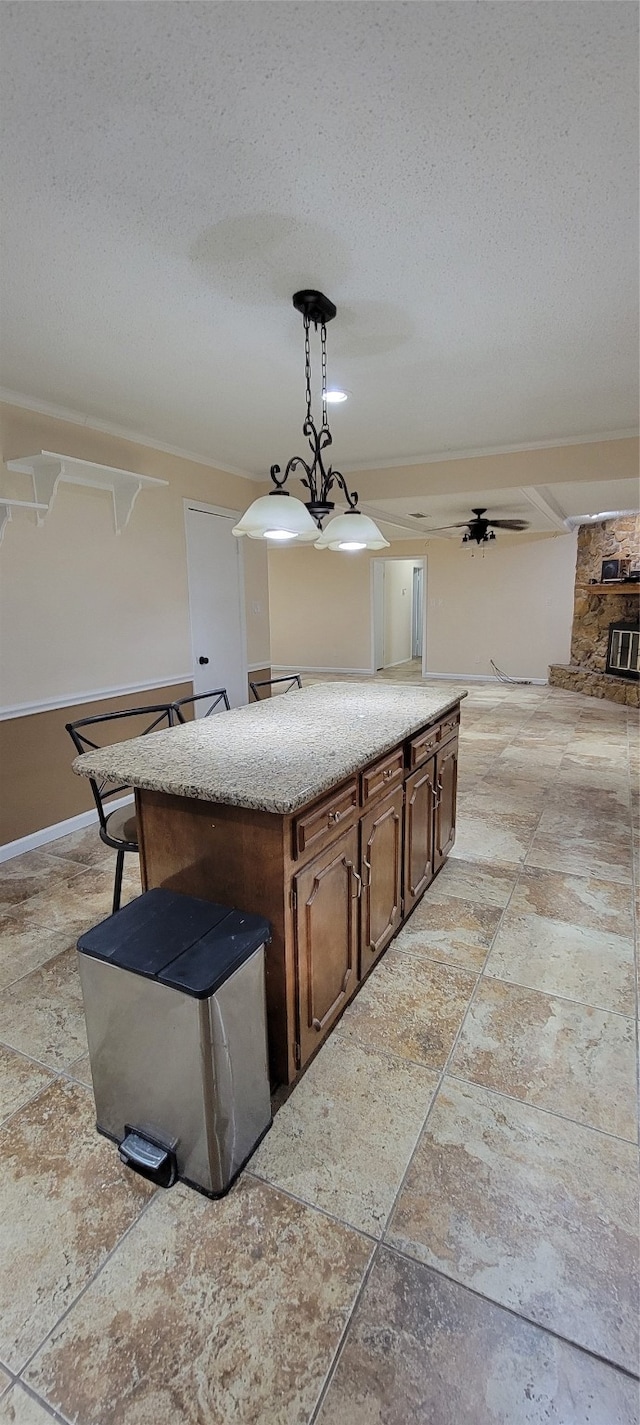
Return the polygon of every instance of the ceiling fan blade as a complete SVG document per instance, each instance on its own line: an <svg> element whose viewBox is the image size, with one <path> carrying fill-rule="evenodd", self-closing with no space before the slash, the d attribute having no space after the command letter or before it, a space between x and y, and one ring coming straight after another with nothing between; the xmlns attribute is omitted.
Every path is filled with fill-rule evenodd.
<svg viewBox="0 0 640 1425"><path fill-rule="evenodd" d="M514 531L522 531L529 528L529 522L524 520L516 519L508 520L510 519L503 520L500 519L496 520L488 520L487 523L491 526L497 528Z"/></svg>
<svg viewBox="0 0 640 1425"><path fill-rule="evenodd" d="M444 532L450 530L462 529L467 528L469 521L443 527L439 527L436 529L425 529L424 532L428 534L440 532Z"/></svg>

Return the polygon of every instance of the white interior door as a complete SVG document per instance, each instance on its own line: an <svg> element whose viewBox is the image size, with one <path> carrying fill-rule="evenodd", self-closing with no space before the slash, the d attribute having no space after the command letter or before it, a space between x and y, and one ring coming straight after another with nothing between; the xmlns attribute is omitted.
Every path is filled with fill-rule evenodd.
<svg viewBox="0 0 640 1425"><path fill-rule="evenodd" d="M210 507L186 503L185 513L194 692L203 692L220 687L225 687L232 707L246 704L248 700L245 613L241 541L232 535L232 529L238 518L233 512L218 511Z"/></svg>

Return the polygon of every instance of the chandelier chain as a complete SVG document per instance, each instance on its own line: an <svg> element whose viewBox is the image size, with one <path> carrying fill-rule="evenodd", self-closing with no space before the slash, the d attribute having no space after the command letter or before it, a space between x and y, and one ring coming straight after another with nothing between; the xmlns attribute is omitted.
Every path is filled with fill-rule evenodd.
<svg viewBox="0 0 640 1425"><path fill-rule="evenodd" d="M311 399L311 368L310 345L310 319L306 315L304 319L305 341L305 371L306 393L306 418L308 422L312 419Z"/></svg>
<svg viewBox="0 0 640 1425"><path fill-rule="evenodd" d="M322 370L322 429L328 428L327 413L327 365L326 342L327 338L326 325L323 321L321 325L321 348Z"/></svg>

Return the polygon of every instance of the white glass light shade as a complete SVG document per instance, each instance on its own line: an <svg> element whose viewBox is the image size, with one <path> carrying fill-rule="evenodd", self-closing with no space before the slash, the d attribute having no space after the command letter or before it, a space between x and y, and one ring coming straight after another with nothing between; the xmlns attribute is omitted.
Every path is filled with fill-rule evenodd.
<svg viewBox="0 0 640 1425"><path fill-rule="evenodd" d="M279 493L260 497L251 504L232 531L235 536L245 535L253 539L271 539L275 542L310 542L316 539L318 531L316 524L302 502L285 493Z"/></svg>
<svg viewBox="0 0 640 1425"><path fill-rule="evenodd" d="M357 511L337 515L331 520L315 542L315 547L333 550L348 550L356 548L366 548L375 551L389 546L389 542L382 535L373 520Z"/></svg>

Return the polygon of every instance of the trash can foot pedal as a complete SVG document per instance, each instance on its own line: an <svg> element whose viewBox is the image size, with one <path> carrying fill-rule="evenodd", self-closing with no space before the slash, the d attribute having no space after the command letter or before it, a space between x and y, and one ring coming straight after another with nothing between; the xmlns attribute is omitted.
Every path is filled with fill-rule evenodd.
<svg viewBox="0 0 640 1425"><path fill-rule="evenodd" d="M137 1131L127 1127L126 1135L120 1144L119 1155L122 1162L144 1177L167 1189L177 1181L178 1174L176 1156L174 1152Z"/></svg>

